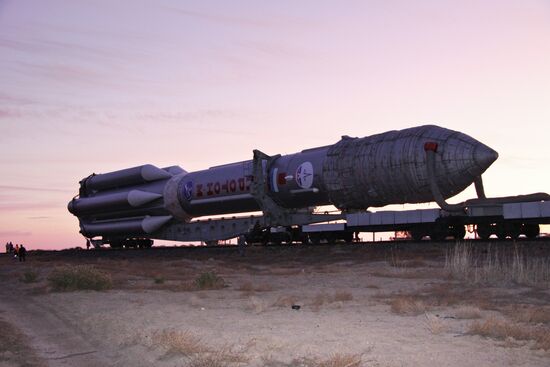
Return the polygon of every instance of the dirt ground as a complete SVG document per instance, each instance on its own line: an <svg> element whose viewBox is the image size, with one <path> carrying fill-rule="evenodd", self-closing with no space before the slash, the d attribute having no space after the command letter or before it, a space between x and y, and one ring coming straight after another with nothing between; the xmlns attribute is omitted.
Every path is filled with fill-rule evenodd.
<svg viewBox="0 0 550 367"><path fill-rule="evenodd" d="M25 263L16 262L6 255L0 255L0 366L297 366L550 366L550 291L547 284L525 285L512 282L489 284L473 283L450 276L445 266L446 253L453 244L410 243L395 245L336 245L248 248L244 257L239 256L237 248L205 249L174 249L30 252ZM48 278L54 268L67 265L92 265L112 278L112 288L104 291L54 291ZM531 243L530 255L539 259L550 259L550 242ZM220 277L217 289L202 289L196 278L205 273Z"/></svg>

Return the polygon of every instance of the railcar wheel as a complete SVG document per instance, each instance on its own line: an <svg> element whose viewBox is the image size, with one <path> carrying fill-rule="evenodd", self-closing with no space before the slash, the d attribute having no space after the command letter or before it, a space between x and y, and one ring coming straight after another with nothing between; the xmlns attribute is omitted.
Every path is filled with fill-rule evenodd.
<svg viewBox="0 0 550 367"><path fill-rule="evenodd" d="M540 233L540 229L539 225L535 224L525 224L524 229L524 234L525 234L527 238L532 239L536 238Z"/></svg>
<svg viewBox="0 0 550 367"><path fill-rule="evenodd" d="M490 237L492 233L491 226L487 224L478 224L476 230L477 233L479 237L480 238L484 240L488 240Z"/></svg>

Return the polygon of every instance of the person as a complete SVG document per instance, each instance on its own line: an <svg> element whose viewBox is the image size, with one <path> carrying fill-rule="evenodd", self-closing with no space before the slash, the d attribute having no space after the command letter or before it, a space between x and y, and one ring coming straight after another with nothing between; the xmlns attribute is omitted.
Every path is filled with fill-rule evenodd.
<svg viewBox="0 0 550 367"><path fill-rule="evenodd" d="M18 256L19 250L19 244L16 244L15 248L14 249L14 258L15 260Z"/></svg>
<svg viewBox="0 0 550 367"><path fill-rule="evenodd" d="M26 249L22 243L19 248L18 254L20 263L21 262L25 262L26 260Z"/></svg>
<svg viewBox="0 0 550 367"><path fill-rule="evenodd" d="M243 257L245 256L245 248L246 240L244 235L242 234L237 238L238 249L240 256Z"/></svg>
<svg viewBox="0 0 550 367"><path fill-rule="evenodd" d="M91 245L90 242L90 241L87 237L86 242L86 246L87 250L89 250Z"/></svg>

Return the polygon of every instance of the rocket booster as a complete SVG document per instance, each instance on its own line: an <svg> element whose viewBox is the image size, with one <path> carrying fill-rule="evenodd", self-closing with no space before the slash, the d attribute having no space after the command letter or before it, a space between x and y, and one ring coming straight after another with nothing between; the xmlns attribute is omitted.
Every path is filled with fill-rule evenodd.
<svg viewBox="0 0 550 367"><path fill-rule="evenodd" d="M331 204L342 210L357 210L383 206L390 204L415 203L435 201L430 187L426 149L435 151L435 180L443 197L448 198L458 194L475 181L499 156L494 150L465 134L433 125L426 125L359 138L344 137L336 144L304 150L298 153L276 157L262 162L263 174L266 179L266 192L273 201L283 208L304 208ZM89 176L81 181L80 195L69 203L68 210L79 218L82 232L86 235L103 235L120 233L131 228L132 233L153 233L170 220L188 221L196 217L261 210L260 205L253 195L252 186L255 178L252 159L188 173L178 167L160 168L147 165L109 173Z"/></svg>

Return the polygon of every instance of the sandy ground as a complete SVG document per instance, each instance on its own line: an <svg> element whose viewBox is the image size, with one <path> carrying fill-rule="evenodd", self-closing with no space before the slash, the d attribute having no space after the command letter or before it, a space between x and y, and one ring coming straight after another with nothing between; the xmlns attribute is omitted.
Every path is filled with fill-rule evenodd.
<svg viewBox="0 0 550 367"><path fill-rule="evenodd" d="M472 323L496 317L509 318L518 307L538 307L545 311L550 299L548 288L507 285L476 286L448 278L444 271L445 247L423 244L374 248L364 245L248 249L245 257L240 257L236 249L205 250L163 249L144 251L66 251L54 253L30 253L26 263L17 263L4 255L0 258L0 275L3 280L0 293L0 366L366 366L550 366L550 353L532 340L517 340L513 338L487 338L469 333ZM52 292L46 279L53 268L63 264L91 264L112 276L113 288L107 291ZM214 272L225 280L225 287L213 290L196 290L193 282L199 273ZM28 270L38 274L37 282L26 283L21 280ZM537 327L548 327L549 320L543 318ZM544 256L548 256L550 245L544 244ZM463 316L465 308L475 315Z"/></svg>

